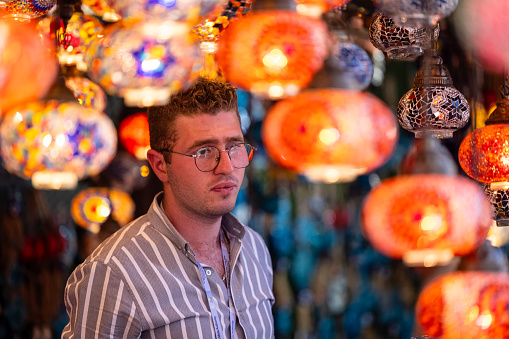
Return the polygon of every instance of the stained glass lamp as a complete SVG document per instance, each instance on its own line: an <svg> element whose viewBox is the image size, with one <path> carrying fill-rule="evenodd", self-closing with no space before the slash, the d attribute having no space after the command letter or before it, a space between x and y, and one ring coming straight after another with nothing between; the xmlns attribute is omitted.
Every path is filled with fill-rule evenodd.
<svg viewBox="0 0 509 339"><path fill-rule="evenodd" d="M509 318L507 314L507 306L509 294L509 275L505 273L467 271L450 273L438 277L423 289L417 301L416 308L416 321L427 335L437 338L447 339L460 338L503 338L507 335L509 327Z"/></svg>
<svg viewBox="0 0 509 339"><path fill-rule="evenodd" d="M296 8L297 12L303 15L309 15L315 17L320 17L324 13L341 8L350 2L352 0L294 0L297 4Z"/></svg>
<svg viewBox="0 0 509 339"><path fill-rule="evenodd" d="M114 157L117 147L117 134L113 123L105 114L92 109L84 107L76 103L64 103L51 100L44 102L37 102L24 105L8 112L0 126L0 152L5 168L10 172L24 179L31 179L34 187L40 189L71 189L76 186L77 180L100 173Z"/></svg>
<svg viewBox="0 0 509 339"><path fill-rule="evenodd" d="M385 53L392 59L412 59L417 57L423 55L425 50L432 47L432 42L430 38L429 28L408 27L398 26L391 18L386 16L382 13L378 13L374 17L369 28L369 32L370 40L373 46ZM434 37L437 39L440 31L438 24L433 30Z"/></svg>
<svg viewBox="0 0 509 339"><path fill-rule="evenodd" d="M121 144L128 152L136 157L136 158L141 160L146 159L146 153L150 146L148 115L145 113L136 113L127 117L120 122L119 129L119 139Z"/></svg>
<svg viewBox="0 0 509 339"><path fill-rule="evenodd" d="M475 182L463 177L438 174L414 174L395 177L384 181L373 189L362 203L362 226L365 236L378 251L387 256L396 259L401 259L409 266L424 266L428 267L447 264L455 256L462 256L471 252L484 241L491 225L491 208L482 190Z"/></svg>
<svg viewBox="0 0 509 339"><path fill-rule="evenodd" d="M87 78L83 77L65 77L65 83L66 87L70 89L73 93L78 102L84 106L93 108L98 111L104 111L106 107L107 101L106 95L101 87L91 81Z"/></svg>
<svg viewBox="0 0 509 339"><path fill-rule="evenodd" d="M103 21L108 22L118 22L122 17L118 14L108 5L106 0L82 0L82 5L96 16L100 17Z"/></svg>
<svg viewBox="0 0 509 339"><path fill-rule="evenodd" d="M490 115L486 121L484 127L475 130L464 138L460 146L458 154L460 164L466 174L476 180L488 185L487 190L488 195L495 208L496 214L497 225L502 226L509 226L509 221L507 217L507 213L509 182L509 143L508 139L509 135L509 87L506 79L501 91L502 97L497 103L497 107Z"/></svg>
<svg viewBox="0 0 509 339"><path fill-rule="evenodd" d="M320 90L309 90L278 102L267 113L262 126L262 139L268 154L279 165L302 174L313 181L332 182L345 182L352 181L358 176L369 172L384 164L392 154L398 137L397 123L392 112L381 100L368 93L336 89L322 89Z"/></svg>
<svg viewBox="0 0 509 339"><path fill-rule="evenodd" d="M58 1L54 0L0 0L0 18L7 19L11 19L17 21L24 22L28 22L33 19L38 18L48 13Z"/></svg>
<svg viewBox="0 0 509 339"><path fill-rule="evenodd" d="M469 119L470 115L470 111L468 103L464 96L453 86L452 79L442 60L436 53L436 49L431 49L430 55L425 56L422 67L419 70L414 80L414 87L403 96L398 103L397 114L400 125L405 129L414 133L416 138L421 138L426 134L430 135L437 138L451 138L455 131L465 126Z"/></svg>
<svg viewBox="0 0 509 339"><path fill-rule="evenodd" d="M93 81L97 83L110 94L122 96L126 105L142 107L166 104L172 93L190 84L197 74L200 57L199 47L193 43L190 30L188 25L171 21L164 21L150 20L150 21L124 25L120 28L106 33L103 38L94 40L87 51L88 74Z"/></svg>
<svg viewBox="0 0 509 339"><path fill-rule="evenodd" d="M71 205L71 215L76 224L94 233L98 233L101 225L111 214L121 227L133 219L135 211L135 205L130 195L122 190L113 188L88 188L78 193L73 199Z"/></svg>
<svg viewBox="0 0 509 339"><path fill-rule="evenodd" d="M229 28L225 30L219 42L219 47L217 57L218 64L225 79L246 90L258 96L273 99L278 99L296 94L310 83L314 74L323 66L323 62L327 54L327 28L323 21L289 11L258 11L231 24Z"/></svg>
<svg viewBox="0 0 509 339"><path fill-rule="evenodd" d="M4 20L0 20L0 117L6 114L8 110L14 106L39 99L47 92L57 76L58 64L43 44L33 23L22 25L17 24ZM44 39L46 46L52 43Z"/></svg>
<svg viewBox="0 0 509 339"><path fill-rule="evenodd" d="M428 25L436 25L440 19L445 18L453 12L458 4L458 0L427 0L423 1L407 0L376 0L376 6L379 10L395 20L398 25L416 27L424 27Z"/></svg>

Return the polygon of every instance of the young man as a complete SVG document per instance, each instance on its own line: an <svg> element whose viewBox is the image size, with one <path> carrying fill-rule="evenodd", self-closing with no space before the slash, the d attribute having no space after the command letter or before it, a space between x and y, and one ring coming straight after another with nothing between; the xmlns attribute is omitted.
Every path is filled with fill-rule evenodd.
<svg viewBox="0 0 509 339"><path fill-rule="evenodd" d="M147 214L127 225L103 242L73 273L68 280L64 298L70 321L62 333L63 338L274 338L272 307L274 300L272 289L273 276L270 255L261 237L251 229L243 225L229 213L234 207L245 170L251 160L253 148L244 142L240 124L235 90L228 84L200 78L190 89L175 94L167 106L149 108L149 119L151 148L146 155L150 165L163 184L163 191L156 196Z"/></svg>

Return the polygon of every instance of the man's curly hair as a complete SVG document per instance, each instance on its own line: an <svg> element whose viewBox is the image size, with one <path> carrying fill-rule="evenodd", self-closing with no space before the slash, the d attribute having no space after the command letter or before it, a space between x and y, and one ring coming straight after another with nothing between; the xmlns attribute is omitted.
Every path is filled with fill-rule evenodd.
<svg viewBox="0 0 509 339"><path fill-rule="evenodd" d="M234 87L227 82L205 78L198 78L190 88L178 92L172 95L168 104L163 106L155 106L148 109L149 132L150 138L150 145L152 149L157 150L167 149L172 150L178 138L178 132L175 128L175 121L180 116L192 116L200 114L206 114L215 115L221 112L227 111L236 113L240 124L240 118L237 103L237 95ZM166 161L170 162L170 154L166 152L164 153Z"/></svg>

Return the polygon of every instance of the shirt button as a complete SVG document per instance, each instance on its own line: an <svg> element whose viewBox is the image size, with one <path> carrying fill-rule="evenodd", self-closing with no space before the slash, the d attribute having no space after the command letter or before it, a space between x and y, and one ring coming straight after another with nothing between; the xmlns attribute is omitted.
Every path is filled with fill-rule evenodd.
<svg viewBox="0 0 509 339"><path fill-rule="evenodd" d="M211 270L207 269L206 272L206 273L209 277L211 274Z"/></svg>

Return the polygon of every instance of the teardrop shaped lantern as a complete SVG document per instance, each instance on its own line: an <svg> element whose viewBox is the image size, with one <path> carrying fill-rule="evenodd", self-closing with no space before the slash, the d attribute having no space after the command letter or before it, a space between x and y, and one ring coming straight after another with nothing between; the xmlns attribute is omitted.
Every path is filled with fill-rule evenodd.
<svg viewBox="0 0 509 339"><path fill-rule="evenodd" d="M404 26L397 26L393 19L381 13L377 13L374 17L369 28L369 32L370 40L373 46L385 53L392 59L412 59L417 57L423 55L425 50L432 47L432 43L430 36L429 28L424 28ZM435 25L433 29L434 38L437 39L440 31L439 25Z"/></svg>
<svg viewBox="0 0 509 339"><path fill-rule="evenodd" d="M0 20L0 117L6 114L9 109L17 105L36 100L45 95L54 81L56 77L58 69L58 64L52 55L44 46L53 45L46 38L43 45L34 23L22 25L16 24L6 20Z"/></svg>
<svg viewBox="0 0 509 339"><path fill-rule="evenodd" d="M426 55L423 60L423 65L419 70L414 80L414 87L403 96L398 103L397 114L400 125L405 129L414 133L416 138L422 138L426 133L437 138L452 138L453 132L465 126L469 119L470 115L470 110L468 102L465 98L453 85L452 79L442 60L437 54L435 49L431 49L430 55Z"/></svg>
<svg viewBox="0 0 509 339"><path fill-rule="evenodd" d="M367 173L384 164L393 153L398 137L398 130L394 115L382 101L368 93L336 89L322 89L320 90L309 90L278 102L271 108L264 119L262 127L262 139L268 153L279 165L305 175L312 181L337 182L353 181L357 176Z"/></svg>
<svg viewBox="0 0 509 339"><path fill-rule="evenodd" d="M505 189L504 188L492 189L490 184L482 184L484 191L493 207L494 217L493 219L496 220L496 224L499 226L509 226L509 188Z"/></svg>
<svg viewBox="0 0 509 339"><path fill-rule="evenodd" d="M146 159L147 150L150 149L149 125L148 120L148 115L145 113L136 113L125 118L120 122L119 129L119 137L121 145L131 154L140 160Z"/></svg>
<svg viewBox="0 0 509 339"><path fill-rule="evenodd" d="M505 273L467 271L450 273L438 277L423 289L417 301L415 320L425 333L435 338L449 339L464 338L506 338L509 328L509 318L507 314L507 306L509 302L509 275Z"/></svg>
<svg viewBox="0 0 509 339"><path fill-rule="evenodd" d="M142 107L167 104L172 93L190 84L196 75L194 67L199 65L200 54L197 45L193 43L190 29L187 24L170 21L164 21L150 20L150 21L131 24L127 23L123 25L115 24L120 28L107 32L103 38L94 40L86 54L90 78L106 90L109 94L122 96L126 105Z"/></svg>
<svg viewBox="0 0 509 339"><path fill-rule="evenodd" d="M258 11L231 24L221 37L217 56L218 64L225 79L244 89L258 96L277 99L297 94L300 90L309 85L313 76L323 65L324 60L327 55L327 28L323 21L289 11Z"/></svg>
<svg viewBox="0 0 509 339"><path fill-rule="evenodd" d="M297 4L296 8L297 12L303 15L308 15L314 17L320 17L324 13L334 10L336 10L342 7L347 5L351 0L293 0Z"/></svg>
<svg viewBox="0 0 509 339"><path fill-rule="evenodd" d="M106 107L107 101L106 95L101 87L89 80L88 78L75 76L65 77L65 83L66 87L70 89L73 93L78 102L84 106L93 108L98 111L104 111Z"/></svg>
<svg viewBox="0 0 509 339"><path fill-rule="evenodd" d="M447 264L455 255L460 256L470 253L484 241L491 224L491 208L482 191L475 182L463 177L437 174L418 174L400 176L386 180L372 190L362 204L362 226L364 234L374 247L383 254L394 259L403 259L404 263L410 266L431 266Z"/></svg>
<svg viewBox="0 0 509 339"><path fill-rule="evenodd" d="M0 18L6 19L10 19L21 22L29 22L33 19L40 17L48 13L58 1L54 0L4 0L0 2Z"/></svg>
<svg viewBox="0 0 509 339"><path fill-rule="evenodd" d="M100 173L108 164L115 155L117 146L117 134L113 122L103 113L82 106L77 103L50 101L37 102L18 107L7 114L0 125L0 154L4 163L4 167L10 172L24 179L31 179L35 188L42 189L70 189L76 186L77 180Z"/></svg>
<svg viewBox="0 0 509 339"><path fill-rule="evenodd" d="M71 215L76 224L94 233L98 233L101 225L111 214L121 227L133 219L135 211L135 205L130 195L122 190L113 188L87 188L78 193L73 199L71 205Z"/></svg>
<svg viewBox="0 0 509 339"><path fill-rule="evenodd" d="M398 25L417 27L424 27L428 25L436 25L440 19L446 18L448 16L453 12L458 4L458 0L427 0L423 1L407 0L376 0L376 7L382 12L394 19Z"/></svg>

